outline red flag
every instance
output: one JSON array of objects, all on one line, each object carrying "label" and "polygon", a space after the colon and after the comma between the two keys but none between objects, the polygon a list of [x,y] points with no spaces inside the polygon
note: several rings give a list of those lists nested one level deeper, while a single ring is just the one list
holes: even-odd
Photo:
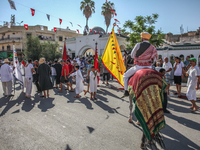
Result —
[{"label": "red flag", "polygon": [[77,25],[81,28],[82,28],[79,24]]},{"label": "red flag", "polygon": [[65,40],[64,45],[63,55],[62,59],[66,61],[67,60],[69,56],[67,54],[66,46],[66,42]]},{"label": "red flag", "polygon": [[35,9],[30,8],[31,10],[32,15],[33,17],[35,13]]},{"label": "red flag", "polygon": [[100,34],[100,32],[98,31],[99,36]]},{"label": "red flag", "polygon": [[63,20],[59,18],[59,22],[61,26],[62,21]]},{"label": "red flag", "polygon": [[120,31],[118,29],[118,31],[120,35]]},{"label": "red flag", "polygon": [[25,62],[26,61],[22,60],[22,64],[24,65],[25,68]]},{"label": "red flag", "polygon": [[114,16],[118,16],[117,15],[113,9],[110,10],[116,15]]},{"label": "red flag", "polygon": [[79,32],[79,30],[77,29],[78,34]]},{"label": "red flag", "polygon": [[[98,69],[99,65],[98,57],[97,50],[97,42],[96,44],[95,53],[95,57],[94,64],[95,70],[98,70],[99,72],[99,67]],[[97,75],[97,83],[99,83],[99,77]]]},{"label": "red flag", "polygon": [[113,19],[117,22],[120,22],[116,19]]},{"label": "red flag", "polygon": [[57,30],[56,26],[55,28],[54,26],[54,32],[58,31]]},{"label": "red flag", "polygon": [[28,30],[28,25],[26,24],[24,24],[25,29]]},{"label": "red flag", "polygon": [[110,33],[108,31],[108,35],[110,35]]},{"label": "red flag", "polygon": [[96,31],[94,30],[95,35],[96,33]]},{"label": "red flag", "polygon": [[92,30],[90,28],[90,32],[92,32]]}]

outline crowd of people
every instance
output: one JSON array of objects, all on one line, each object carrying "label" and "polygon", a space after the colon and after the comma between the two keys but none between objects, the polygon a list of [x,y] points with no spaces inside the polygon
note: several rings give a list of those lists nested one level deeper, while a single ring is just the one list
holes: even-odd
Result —
[{"label": "crowd of people", "polygon": [[[32,88],[33,82],[35,85],[38,93],[42,93],[41,97],[45,98],[49,97],[49,90],[54,88],[60,90],[57,92],[61,93],[65,90],[69,90],[71,92],[75,92],[76,94],[75,98],[79,98],[81,92],[84,92],[84,95],[90,92],[90,100],[96,100],[97,84],[97,76],[100,76],[100,72],[104,75],[103,82],[105,84],[105,75],[107,78],[107,84],[109,84],[108,81],[110,78],[110,74],[108,70],[104,67],[100,65],[99,71],[95,70],[94,63],[94,57],[90,56],[90,57],[86,56],[81,58],[77,57],[73,59],[70,58],[66,60],[57,60],[46,62],[44,57],[39,60],[32,61],[30,58],[26,63],[25,66],[21,63],[20,68],[23,78],[23,85],[22,92],[24,92],[27,98],[31,98]],[[15,69],[12,64],[8,59],[4,59],[4,64],[0,66],[1,72],[0,70],[1,80],[5,97],[10,97],[15,95],[12,94],[12,88],[15,81],[13,78],[13,70]],[[83,76],[86,76],[87,90],[84,90],[84,86],[85,82]],[[76,86],[75,91],[73,86],[73,82],[75,82]],[[65,83],[67,88],[65,88]]]},{"label": "crowd of people", "polygon": [[[197,60],[193,57],[195,56],[187,56],[185,61],[183,62],[180,57],[175,57],[175,61],[173,65],[169,61],[167,57],[164,58],[164,63],[162,59],[157,60],[155,69],[159,72],[163,72],[163,70],[165,74],[164,75],[165,81],[167,82],[166,93],[163,94],[169,95],[169,89],[171,81],[174,81],[174,83],[176,86],[176,90],[177,90],[174,94],[174,95],[178,95],[179,98],[182,98],[181,93],[181,87],[182,79],[184,78],[188,78],[187,85],[188,87],[186,95],[188,99],[192,104],[193,105],[189,108],[193,110],[191,111],[196,111],[199,109],[197,105],[196,104],[197,97],[196,96],[196,90],[200,89],[199,88],[200,76],[200,70],[198,66],[197,68]],[[168,112],[168,110],[165,111]]]}]

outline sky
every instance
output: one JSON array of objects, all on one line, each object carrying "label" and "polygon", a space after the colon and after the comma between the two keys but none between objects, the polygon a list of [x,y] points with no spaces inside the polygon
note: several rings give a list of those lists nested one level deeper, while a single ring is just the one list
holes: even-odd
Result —
[{"label": "sky", "polygon": [[[115,5],[115,9],[117,14],[118,15],[111,19],[111,24],[107,32],[111,32],[114,19],[116,19],[120,21],[119,27],[122,28],[125,21],[130,20],[134,21],[135,17],[140,15],[145,16],[150,15],[153,13],[158,13],[159,17],[155,25],[156,29],[161,29],[164,34],[170,32],[174,34],[180,34],[180,26],[183,24],[184,32],[191,31],[196,31],[200,26],[200,0],[136,0],[111,0]],[[54,27],[58,27],[65,28],[69,27],[72,30],[78,30],[82,33],[86,23],[86,19],[80,9],[80,4],[81,0],[13,0],[15,4],[17,10],[11,9],[8,0],[0,0],[0,25],[3,25],[3,21],[9,21],[10,23],[11,14],[15,14],[15,19],[17,23],[23,21],[23,24],[27,24],[30,26],[37,25],[41,25],[48,26],[48,30],[50,30]],[[95,4],[95,12],[89,19],[89,27],[90,29],[96,26],[102,27],[106,31],[106,27],[103,14],[101,16],[101,7],[106,0],[94,0]],[[32,17],[30,8],[35,9],[35,15]],[[45,14],[50,14],[50,20],[49,22]],[[63,20],[61,26],[59,23],[59,17]],[[71,25],[69,22],[73,22],[73,28]],[[79,27],[78,24],[82,26],[82,28]],[[115,30],[117,33],[117,28]]]}]

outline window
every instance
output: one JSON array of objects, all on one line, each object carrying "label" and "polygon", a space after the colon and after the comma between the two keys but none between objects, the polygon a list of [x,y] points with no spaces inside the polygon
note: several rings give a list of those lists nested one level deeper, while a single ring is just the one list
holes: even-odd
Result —
[{"label": "window", "polygon": [[27,33],[27,38],[32,35],[31,33]]},{"label": "window", "polygon": [[59,41],[63,41],[63,37],[61,36],[59,36]]},{"label": "window", "polygon": [[10,35],[8,35],[8,39],[10,39]]},{"label": "window", "polygon": [[2,46],[2,50],[4,51],[4,46]]},{"label": "window", "polygon": [[7,48],[7,50],[10,50],[10,45],[8,45]]}]

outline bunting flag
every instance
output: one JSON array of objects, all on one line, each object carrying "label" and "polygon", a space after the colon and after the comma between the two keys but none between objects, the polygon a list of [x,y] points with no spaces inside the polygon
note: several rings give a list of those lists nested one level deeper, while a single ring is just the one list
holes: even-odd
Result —
[{"label": "bunting flag", "polygon": [[16,81],[17,79],[22,87],[23,85],[23,80],[21,71],[18,59],[16,49],[14,44],[13,47],[13,65],[15,68],[14,73],[13,74],[16,79]]},{"label": "bunting flag", "polygon": [[62,21],[63,20],[59,18],[59,22],[61,26]]},{"label": "bunting flag", "polygon": [[112,9],[111,10],[115,15],[116,16],[117,16],[116,12]]},{"label": "bunting flag", "polygon": [[73,25],[71,21],[70,23],[73,28]]},{"label": "bunting flag", "polygon": [[103,54],[102,57],[102,61],[104,65],[107,69],[117,80],[122,86],[124,86],[123,81],[123,75],[126,70],[123,60],[122,54],[117,40],[116,36],[114,32],[114,28],[113,27],[111,34],[109,38]]},{"label": "bunting flag", "polygon": [[56,26],[55,28],[54,26],[54,32],[58,31],[57,30]]},{"label": "bunting flag", "polygon": [[33,17],[35,14],[35,9],[31,8],[30,7],[31,11]]},{"label": "bunting flag", "polygon": [[116,19],[114,19],[115,21],[121,23]]},{"label": "bunting flag", "polygon": [[16,10],[15,4],[14,1],[10,0],[8,0],[8,1],[10,5],[11,9],[15,9]]},{"label": "bunting flag", "polygon": [[100,34],[100,32],[98,31],[99,36]]},{"label": "bunting flag", "polygon": [[108,35],[110,35],[110,33],[108,31]]},{"label": "bunting flag", "polygon": [[94,30],[95,35],[96,34],[96,30]]},{"label": "bunting flag", "polygon": [[79,30],[77,29],[78,34],[79,32]]},{"label": "bunting flag", "polygon": [[24,24],[25,29],[28,30],[28,24]]},{"label": "bunting flag", "polygon": [[47,14],[46,13],[48,21],[50,21],[50,16],[51,15]]},{"label": "bunting flag", "polygon": [[77,25],[81,28],[82,28],[79,24]]},{"label": "bunting flag", "polygon": [[92,32],[92,29],[90,29],[90,32]]}]

